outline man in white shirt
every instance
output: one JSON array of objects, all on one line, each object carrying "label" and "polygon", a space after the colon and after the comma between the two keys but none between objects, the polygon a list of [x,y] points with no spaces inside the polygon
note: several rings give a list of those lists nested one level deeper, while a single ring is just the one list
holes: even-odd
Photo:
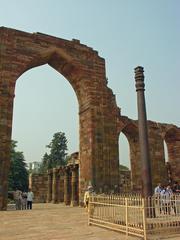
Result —
[{"label": "man in white shirt", "polygon": [[30,188],[27,194],[27,209],[32,209],[32,204],[34,196],[34,195],[31,189]]},{"label": "man in white shirt", "polygon": [[163,189],[161,183],[158,183],[157,187],[156,188],[155,186],[154,193],[157,197],[158,194],[159,196],[160,194]]},{"label": "man in white shirt", "polygon": [[161,193],[163,189],[162,185],[160,184],[162,183],[157,183],[159,184],[155,187],[154,191],[155,201],[155,208],[156,216],[160,215],[162,212],[162,204],[161,197]]},{"label": "man in white shirt", "polygon": [[170,214],[171,212],[171,207],[173,202],[172,200],[173,192],[170,185],[169,185],[161,191],[161,196],[163,207],[164,213],[166,214]]}]

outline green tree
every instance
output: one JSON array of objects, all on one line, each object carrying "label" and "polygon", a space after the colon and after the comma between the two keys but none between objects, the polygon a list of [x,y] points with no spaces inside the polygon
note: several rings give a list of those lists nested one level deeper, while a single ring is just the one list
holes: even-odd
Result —
[{"label": "green tree", "polygon": [[43,173],[48,171],[47,170],[51,168],[51,161],[49,155],[46,153],[45,153],[42,159],[42,161],[39,169],[39,173]]},{"label": "green tree", "polygon": [[129,168],[126,166],[120,164],[119,166],[119,170],[124,171],[129,171]]},{"label": "green tree", "polygon": [[49,145],[45,146],[50,149],[50,153],[49,154],[45,153],[42,160],[42,168],[44,171],[58,166],[62,166],[66,165],[67,161],[66,162],[67,150],[67,140],[64,132],[58,132],[53,135],[53,138]]},{"label": "green tree", "polygon": [[23,152],[16,151],[15,149],[17,146],[17,141],[12,140],[11,145],[11,153],[10,168],[8,182],[8,188],[11,192],[11,190],[15,190],[17,188],[23,191],[27,191],[28,187],[28,172],[26,168],[26,165],[24,157]]}]

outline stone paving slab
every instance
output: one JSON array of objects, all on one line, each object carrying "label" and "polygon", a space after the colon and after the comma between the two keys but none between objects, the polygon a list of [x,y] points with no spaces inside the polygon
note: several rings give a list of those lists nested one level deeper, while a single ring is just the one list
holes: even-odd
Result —
[{"label": "stone paving slab", "polygon": [[[87,214],[83,208],[77,207],[68,207],[61,204],[33,204],[33,210],[26,210],[18,211],[12,210],[10,211],[0,212],[0,240],[122,240],[126,239],[130,240],[134,240],[141,239],[136,237],[128,236],[128,238],[123,234],[116,232],[93,226],[88,226],[87,221]],[[180,239],[180,237],[175,238],[169,238],[172,240],[176,240]],[[158,239],[163,239],[161,238],[155,238]]]}]

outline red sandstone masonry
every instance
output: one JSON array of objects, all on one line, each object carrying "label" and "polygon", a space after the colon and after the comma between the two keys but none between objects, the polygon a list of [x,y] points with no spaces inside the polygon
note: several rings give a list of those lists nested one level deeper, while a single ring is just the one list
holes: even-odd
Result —
[{"label": "red sandstone masonry", "polygon": [[[170,124],[156,123],[158,122],[148,121],[148,125],[149,145],[151,162],[152,174],[152,182],[154,188],[160,181],[163,184],[167,184],[168,180],[168,175],[165,160],[165,153],[164,146],[163,142],[167,143],[169,163],[171,167],[172,181],[176,181],[180,182],[180,128],[174,125]],[[132,189],[137,191],[141,190],[141,168],[140,155],[138,135],[138,125],[137,121],[132,120],[124,116],[120,116],[118,123],[118,134],[124,133],[127,138],[129,143],[130,153],[130,157],[132,180]]]},{"label": "red sandstone masonry", "polygon": [[[108,183],[109,187],[118,184],[118,143],[114,140],[117,135],[116,120],[119,112],[113,94],[107,86],[105,71],[105,62],[103,58],[99,57],[97,52],[76,40],[70,41],[50,36],[45,34],[37,33],[32,34],[12,29],[1,27],[0,32],[0,93],[0,148],[2,153],[0,157],[0,161],[6,174],[2,174],[2,167],[0,170],[0,182],[2,190],[0,193],[0,209],[6,207],[5,197],[7,190],[7,177],[9,161],[9,150],[11,135],[13,107],[13,100],[16,80],[26,71],[34,67],[44,64],[48,64],[60,73],[69,81],[75,92],[79,103],[80,131],[80,168],[81,174],[80,185],[80,192],[83,192],[83,188],[87,186],[90,181],[97,190],[98,189]],[[106,166],[112,166],[109,168]]]},{"label": "red sandstone masonry", "polygon": [[47,199],[47,193],[48,185],[47,187],[48,182],[48,178],[47,174],[31,174],[29,178],[29,186],[32,190],[34,194],[34,198],[33,202],[38,203],[45,203]]},{"label": "red sandstone masonry", "polygon": [[[80,180],[80,197],[82,198],[84,189],[91,182],[96,190],[107,188],[111,188],[119,183],[118,139],[121,131],[125,134],[129,142],[132,171],[132,178],[133,190],[141,190],[141,169],[137,122],[121,115],[116,103],[115,96],[112,91],[107,85],[107,79],[105,73],[105,60],[98,56],[98,52],[76,40],[70,41],[40,33],[29,33],[3,27],[0,27],[0,210],[6,209],[7,183],[7,179],[10,160],[10,144],[12,127],[13,105],[16,80],[25,72],[30,69],[44,64],[48,64],[60,73],[68,80],[75,92],[79,103],[80,141]],[[149,130],[150,152],[152,161],[153,185],[162,180],[166,174],[164,163],[164,154],[163,139],[167,144],[169,156],[169,161],[172,167],[172,176],[174,180],[180,181],[180,129],[173,125],[148,122]]]}]

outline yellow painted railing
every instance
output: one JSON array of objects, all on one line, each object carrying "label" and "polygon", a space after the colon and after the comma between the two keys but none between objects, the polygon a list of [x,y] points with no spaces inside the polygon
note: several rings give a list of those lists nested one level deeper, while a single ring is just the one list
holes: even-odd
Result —
[{"label": "yellow painted railing", "polygon": [[148,235],[152,235],[168,233],[168,234],[173,233],[180,232],[180,195],[174,195],[171,199],[167,200],[155,197],[152,197],[144,199],[139,195],[97,195],[93,194],[90,196],[89,207],[89,212],[88,221],[89,225],[94,225],[125,233],[127,235],[133,235],[141,237],[145,240],[147,239]]}]

